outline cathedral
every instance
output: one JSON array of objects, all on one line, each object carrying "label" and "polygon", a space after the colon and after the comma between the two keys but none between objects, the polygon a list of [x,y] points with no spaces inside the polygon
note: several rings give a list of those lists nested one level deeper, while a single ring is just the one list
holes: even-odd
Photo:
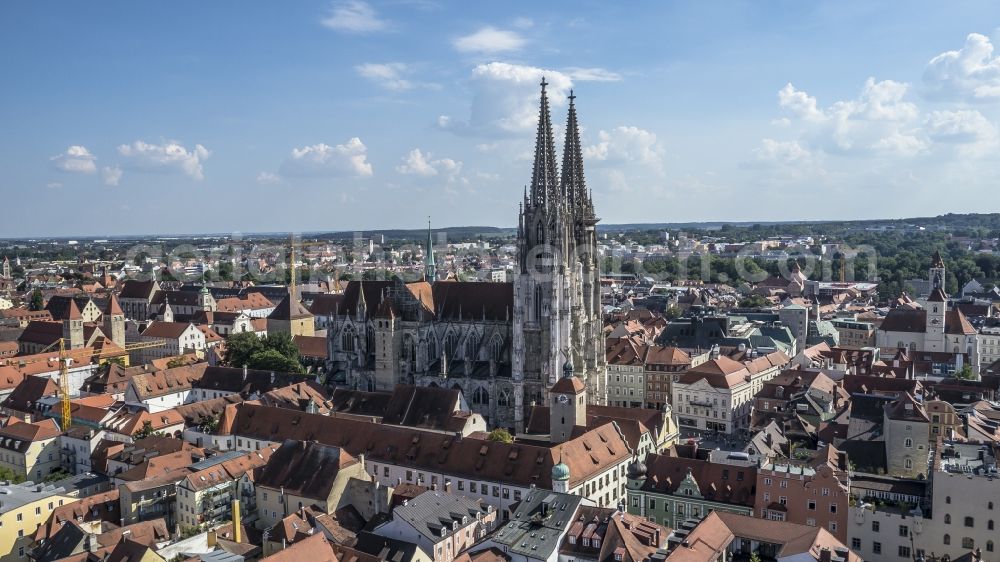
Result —
[{"label": "cathedral", "polygon": [[549,390],[560,378],[571,374],[586,383],[588,403],[604,404],[606,396],[606,368],[602,327],[595,215],[591,193],[586,188],[574,95],[571,91],[560,174],[545,83],[543,79],[531,182],[520,203],[517,238],[517,261],[513,283],[438,281],[429,227],[423,281],[351,281],[331,306],[328,333],[330,382],[361,390],[389,390],[400,383],[461,389],[472,410],[482,415],[492,427],[506,427],[521,433],[531,406],[548,402]]}]

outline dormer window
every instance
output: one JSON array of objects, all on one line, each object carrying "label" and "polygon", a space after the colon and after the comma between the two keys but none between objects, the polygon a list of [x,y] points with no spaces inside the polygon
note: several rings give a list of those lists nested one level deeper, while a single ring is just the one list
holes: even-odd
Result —
[{"label": "dormer window", "polygon": [[589,547],[590,545],[590,539],[588,538],[584,538],[583,541],[583,546]]},{"label": "dormer window", "polygon": [[576,543],[576,538],[574,535],[570,535],[569,538],[569,542],[571,545],[575,545]]}]

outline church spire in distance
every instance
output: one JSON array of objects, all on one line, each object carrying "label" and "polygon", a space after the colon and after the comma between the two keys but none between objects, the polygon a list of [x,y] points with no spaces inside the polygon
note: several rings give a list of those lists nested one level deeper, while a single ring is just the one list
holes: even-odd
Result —
[{"label": "church spire in distance", "polygon": [[558,193],[558,175],[553,134],[546,88],[548,84],[543,77],[541,84],[541,90],[539,116],[531,188],[531,204],[545,206],[549,203],[549,199]]},{"label": "church spire in distance", "polygon": [[425,281],[432,283],[436,281],[437,275],[433,246],[433,242],[430,217],[428,217],[428,222],[427,239],[425,251],[424,265],[425,271]]}]

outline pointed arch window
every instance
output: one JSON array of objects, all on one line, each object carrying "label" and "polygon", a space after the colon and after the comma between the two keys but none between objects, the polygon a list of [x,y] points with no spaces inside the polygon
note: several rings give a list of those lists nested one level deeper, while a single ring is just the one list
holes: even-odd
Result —
[{"label": "pointed arch window", "polygon": [[466,340],[465,353],[466,360],[473,361],[478,360],[479,356],[479,346],[480,348],[479,336],[475,333],[470,333]]},{"label": "pointed arch window", "polygon": [[503,348],[503,342],[501,337],[497,335],[492,338],[490,345],[490,358],[496,362],[500,362],[502,354]]},{"label": "pointed arch window", "polygon": [[349,325],[342,330],[341,341],[341,347],[342,351],[350,353],[355,351],[355,343],[356,335],[353,327]]},{"label": "pointed arch window", "polygon": [[449,331],[445,339],[445,355],[449,358],[455,357],[457,351],[458,343],[458,338],[457,334],[453,331]]},{"label": "pointed arch window", "polygon": [[368,326],[366,332],[366,349],[367,353],[371,354],[375,353],[375,331],[372,326]]},{"label": "pointed arch window", "polygon": [[484,388],[480,387],[475,390],[473,394],[473,404],[478,405],[489,405],[489,394]]},{"label": "pointed arch window", "polygon": [[407,334],[404,339],[403,346],[403,358],[408,361],[412,364],[415,364],[416,360],[416,346],[413,339],[411,335]]},{"label": "pointed arch window", "polygon": [[510,399],[508,394],[505,390],[501,390],[498,395],[497,402],[498,406],[502,407],[506,407],[510,405]]},{"label": "pointed arch window", "polygon": [[536,244],[543,244],[545,241],[545,235],[543,223],[539,222],[536,227],[536,241],[535,239]]},{"label": "pointed arch window", "polygon": [[427,360],[430,362],[438,358],[436,342],[434,334],[430,332],[427,339],[425,344],[427,356]]}]

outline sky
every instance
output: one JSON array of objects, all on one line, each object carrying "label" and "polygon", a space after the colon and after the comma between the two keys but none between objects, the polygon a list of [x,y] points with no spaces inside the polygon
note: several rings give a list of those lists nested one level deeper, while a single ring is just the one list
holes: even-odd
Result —
[{"label": "sky", "polygon": [[890,1],[456,2],[429,0],[86,2],[0,2],[0,237],[349,230],[423,227],[429,215],[435,226],[515,226],[518,202],[530,176],[540,77],[547,79],[559,146],[570,88],[577,96],[587,182],[604,223],[857,219],[926,216],[950,212],[997,212],[1000,189],[1000,2],[906,2]]}]

